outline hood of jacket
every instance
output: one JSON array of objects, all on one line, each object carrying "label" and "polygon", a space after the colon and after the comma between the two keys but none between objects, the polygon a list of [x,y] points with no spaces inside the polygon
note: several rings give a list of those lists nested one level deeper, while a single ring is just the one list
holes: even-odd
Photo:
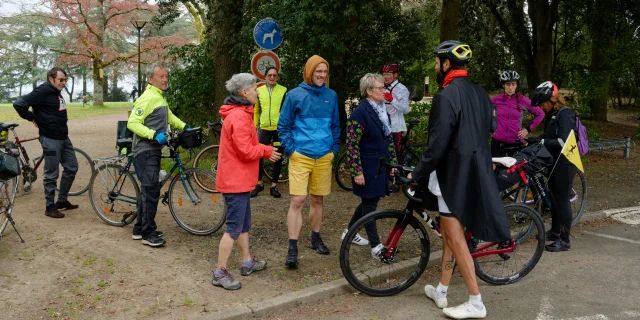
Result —
[{"label": "hood of jacket", "polygon": [[227,117],[230,113],[235,112],[243,112],[247,113],[251,118],[253,115],[253,106],[249,105],[248,105],[226,104],[222,106],[221,105],[219,112],[219,113],[223,119]]},{"label": "hood of jacket", "polygon": [[303,81],[299,86],[301,88],[309,92],[310,93],[317,95],[320,95],[325,87],[326,89],[326,85],[324,82],[323,85],[319,87],[313,84],[309,84]]}]

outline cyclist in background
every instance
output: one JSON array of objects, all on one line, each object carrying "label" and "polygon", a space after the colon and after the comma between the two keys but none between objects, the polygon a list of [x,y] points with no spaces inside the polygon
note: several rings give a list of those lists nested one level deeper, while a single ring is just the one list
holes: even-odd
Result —
[{"label": "cyclist in background", "polygon": [[[531,106],[531,100],[521,94],[517,93],[520,77],[516,71],[505,71],[500,74],[500,81],[505,93],[495,96],[491,100],[496,108],[496,118],[498,127],[491,140],[491,151],[492,157],[499,157],[512,156],[517,152],[520,145],[517,142],[524,138],[540,124],[544,118],[544,112],[538,107]],[[529,126],[522,128],[523,115],[527,110],[536,116]]]},{"label": "cyclist in background", "polygon": [[[254,107],[254,124],[260,128],[259,143],[265,145],[271,145],[272,143],[279,142],[277,127],[281,107],[287,93],[287,88],[277,83],[278,77],[278,71],[275,67],[271,66],[266,69],[265,75],[266,77],[266,85],[261,86],[257,89],[259,94],[258,98]],[[272,181],[270,189],[270,194],[275,198],[280,198],[281,194],[277,188],[278,179],[281,172],[283,159],[281,158],[273,164]],[[253,191],[251,191],[251,198],[256,197],[260,191],[264,190],[264,186],[262,181],[263,175],[263,160],[260,160],[258,176],[258,183]]]},{"label": "cyclist in background", "polygon": [[399,152],[401,148],[401,142],[402,134],[407,130],[404,118],[404,115],[409,112],[409,92],[407,88],[398,81],[399,71],[399,65],[396,63],[387,63],[382,67],[382,71],[385,83],[386,91],[384,99],[391,125],[391,131],[394,141],[395,147],[395,151]]}]

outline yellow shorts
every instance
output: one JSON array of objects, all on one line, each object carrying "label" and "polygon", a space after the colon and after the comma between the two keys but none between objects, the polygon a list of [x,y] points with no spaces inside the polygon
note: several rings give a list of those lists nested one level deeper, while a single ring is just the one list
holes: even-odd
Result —
[{"label": "yellow shorts", "polygon": [[291,195],[307,195],[307,188],[311,195],[324,196],[329,195],[331,191],[332,165],[332,161],[335,156],[331,151],[317,160],[303,155],[295,151],[289,158],[289,183]]}]

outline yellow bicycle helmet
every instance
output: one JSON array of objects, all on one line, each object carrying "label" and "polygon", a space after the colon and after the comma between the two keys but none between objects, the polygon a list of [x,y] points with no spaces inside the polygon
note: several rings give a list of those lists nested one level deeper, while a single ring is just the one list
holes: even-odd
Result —
[{"label": "yellow bicycle helmet", "polygon": [[453,40],[447,40],[438,45],[434,50],[434,55],[442,59],[449,59],[452,63],[456,64],[463,65],[468,63],[472,56],[472,52],[469,45],[459,41]]}]

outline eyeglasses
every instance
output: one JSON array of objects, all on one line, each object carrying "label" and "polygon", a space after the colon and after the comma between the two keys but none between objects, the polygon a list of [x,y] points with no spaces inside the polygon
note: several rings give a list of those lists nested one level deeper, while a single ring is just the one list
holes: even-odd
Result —
[{"label": "eyeglasses", "polygon": [[57,80],[61,82],[67,82],[68,79],[66,78],[54,78]]},{"label": "eyeglasses", "polygon": [[268,74],[270,75],[266,75],[266,77],[278,77],[278,75],[276,74]]},{"label": "eyeglasses", "polygon": [[372,91],[373,90],[385,91],[387,89],[383,86],[378,86],[380,87],[371,87]]}]

